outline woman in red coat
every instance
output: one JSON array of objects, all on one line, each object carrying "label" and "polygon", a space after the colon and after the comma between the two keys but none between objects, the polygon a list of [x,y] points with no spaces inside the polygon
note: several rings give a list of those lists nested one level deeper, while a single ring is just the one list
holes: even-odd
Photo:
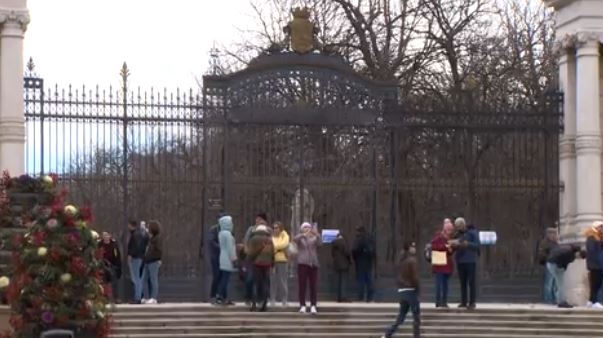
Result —
[{"label": "woman in red coat", "polygon": [[452,249],[448,243],[452,235],[454,227],[450,219],[445,219],[442,231],[439,231],[434,237],[431,242],[432,248],[432,272],[434,273],[436,280],[436,308],[448,308],[447,298],[448,298],[449,279],[453,272],[453,268]]}]

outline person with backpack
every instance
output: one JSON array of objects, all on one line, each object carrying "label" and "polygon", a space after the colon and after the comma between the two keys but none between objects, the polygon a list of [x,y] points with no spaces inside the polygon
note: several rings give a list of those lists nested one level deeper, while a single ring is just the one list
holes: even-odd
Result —
[{"label": "person with backpack", "polygon": [[258,305],[260,306],[259,311],[263,312],[267,311],[267,306],[270,288],[270,273],[274,260],[274,247],[271,233],[267,225],[260,222],[255,228],[249,240],[248,249],[248,254],[247,258],[253,270],[254,285],[256,289],[252,301],[250,311],[254,312],[258,310]]},{"label": "person with backpack", "polygon": [[448,243],[454,231],[454,227],[449,219],[445,219],[442,230],[437,232],[431,242],[431,253],[432,273],[434,274],[436,281],[436,308],[448,308],[448,299],[449,279],[453,272],[453,252],[452,248]]},{"label": "person with backpack", "polygon": [[547,260],[547,267],[555,279],[557,286],[557,303],[559,308],[573,308],[573,306],[568,303],[565,294],[563,281],[565,273],[569,264],[573,262],[577,257],[586,258],[586,252],[580,248],[580,246],[576,244],[560,244],[552,249]]},{"label": "person with backpack", "polygon": [[543,275],[544,279],[543,292],[543,299],[546,304],[556,304],[556,292],[557,287],[554,276],[552,274],[546,266],[548,257],[552,249],[558,245],[558,232],[556,228],[546,228],[546,237],[541,240],[538,245],[538,263],[544,267],[544,271]]},{"label": "person with backpack", "polygon": [[374,241],[364,226],[359,226],[356,231],[356,236],[352,252],[352,256],[355,264],[358,289],[358,300],[369,302],[373,301],[374,292],[372,274],[376,254]]},{"label": "person with backpack", "polygon": [[331,253],[333,263],[333,267],[335,271],[336,277],[337,303],[348,302],[347,295],[347,283],[349,270],[352,263],[351,254],[341,231],[339,232],[336,239],[332,242]]}]

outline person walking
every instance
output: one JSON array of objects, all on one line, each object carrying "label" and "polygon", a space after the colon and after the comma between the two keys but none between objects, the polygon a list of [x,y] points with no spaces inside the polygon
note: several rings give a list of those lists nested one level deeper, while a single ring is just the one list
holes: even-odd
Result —
[{"label": "person walking", "polygon": [[589,273],[590,295],[587,307],[599,309],[603,308],[603,306],[600,302],[599,293],[602,285],[603,271],[603,222],[595,221],[589,229],[587,229],[585,234],[586,238],[586,262]]},{"label": "person walking", "polygon": [[343,235],[340,231],[336,238],[332,243],[331,255],[336,276],[336,284],[337,302],[347,302],[347,285],[349,270],[352,262],[351,255]]},{"label": "person walking", "polygon": [[150,238],[148,247],[144,259],[144,270],[142,279],[143,285],[148,282],[150,286],[146,299],[143,299],[142,303],[149,304],[157,304],[159,289],[159,281],[158,276],[162,258],[163,240],[161,233],[161,226],[159,222],[155,220],[151,220],[149,223],[149,230]]},{"label": "person walking", "polygon": [[544,267],[543,278],[544,278],[543,293],[543,299],[546,304],[556,304],[556,298],[557,286],[554,277],[546,266],[547,264],[547,259],[552,249],[558,245],[558,233],[557,228],[551,228],[546,228],[546,235],[540,242],[538,246],[538,263]]},{"label": "person walking", "polygon": [[363,226],[357,228],[355,241],[352,253],[356,269],[356,275],[358,291],[358,301],[364,301],[369,302],[373,301],[373,297],[374,293],[372,273],[373,273],[373,267],[376,255],[375,244],[373,239]]},{"label": "person walking", "polygon": [[580,250],[580,246],[575,244],[560,244],[552,249],[547,260],[547,267],[553,276],[554,276],[557,288],[556,300],[559,308],[573,308],[573,306],[568,303],[565,294],[563,280],[564,274],[569,264],[573,262],[578,257],[585,258],[586,254],[585,252]]},{"label": "person walking", "polygon": [[[249,260],[245,260],[243,268],[245,280],[244,282],[245,286],[245,300],[246,304],[251,305],[254,298],[254,287],[253,266],[249,262]],[[249,241],[257,225],[267,225],[267,216],[265,212],[259,212],[255,217],[253,225],[249,226],[244,236],[243,243],[245,249],[245,253],[247,256],[249,249]]]},{"label": "person walking", "polygon": [[464,218],[460,217],[454,221],[457,232],[456,239],[449,242],[453,250],[455,250],[455,258],[460,281],[461,293],[461,302],[458,307],[460,308],[475,309],[476,305],[476,270],[477,260],[479,253],[479,238],[478,233],[474,225],[467,225]]},{"label": "person walking", "polygon": [[[218,222],[209,229],[208,242],[207,244],[211,268],[212,278],[211,286],[210,291],[210,303],[215,304],[217,296],[217,290],[220,278],[220,247],[219,238],[220,226]],[[226,215],[222,210],[218,215],[217,220]]]},{"label": "person walking", "polygon": [[420,309],[419,294],[420,288],[417,268],[416,249],[415,242],[403,244],[403,249],[398,260],[397,275],[397,283],[399,298],[399,312],[396,320],[392,326],[388,328],[385,334],[381,338],[389,338],[393,336],[400,325],[402,325],[410,309],[413,316],[413,338],[420,338]]},{"label": "person walking", "polygon": [[260,224],[256,226],[254,231],[250,238],[249,243],[248,259],[253,269],[254,285],[256,289],[254,298],[253,298],[250,310],[253,312],[258,310],[257,306],[260,306],[259,311],[263,312],[267,311],[267,305],[270,287],[270,273],[274,260],[274,247],[271,233],[268,227],[264,224]]},{"label": "person walking", "polygon": [[300,227],[300,233],[294,239],[297,245],[298,249],[297,261],[298,265],[298,285],[299,293],[300,313],[306,313],[306,290],[309,286],[311,307],[309,311],[313,314],[317,314],[317,283],[319,264],[317,248],[322,245],[322,241],[315,226],[313,226],[309,223],[305,222]]},{"label": "person walking", "polygon": [[432,250],[432,273],[434,274],[436,281],[436,308],[448,308],[448,299],[449,279],[453,271],[453,254],[452,247],[447,243],[451,238],[454,228],[451,222],[444,221],[442,230],[435,234],[435,235],[431,242]]},{"label": "person walking", "polygon": [[146,231],[140,227],[137,221],[132,220],[128,222],[128,229],[130,233],[127,249],[128,265],[130,272],[130,277],[134,287],[133,304],[141,304],[143,284],[142,282],[141,273],[142,266],[148,243],[148,237]]},{"label": "person walking", "polygon": [[272,238],[274,250],[274,266],[271,275],[270,288],[271,302],[273,306],[279,299],[282,303],[283,307],[287,307],[288,295],[288,257],[287,252],[290,242],[290,238],[288,234],[285,230],[282,222],[278,221],[273,224],[273,234]]},{"label": "person walking", "polygon": [[223,215],[218,222],[220,227],[219,238],[220,251],[219,262],[220,271],[219,274],[219,281],[216,294],[216,300],[215,304],[226,305],[235,305],[228,299],[228,289],[231,273],[236,271],[235,264],[237,260],[236,246],[235,239],[233,235],[233,230],[234,226],[232,217],[228,215]]},{"label": "person walking", "polygon": [[121,253],[118,245],[116,241],[108,231],[104,231],[99,242],[99,249],[102,250],[103,255],[104,273],[104,281],[111,285],[111,297],[114,303],[119,303],[118,283],[122,273]]}]

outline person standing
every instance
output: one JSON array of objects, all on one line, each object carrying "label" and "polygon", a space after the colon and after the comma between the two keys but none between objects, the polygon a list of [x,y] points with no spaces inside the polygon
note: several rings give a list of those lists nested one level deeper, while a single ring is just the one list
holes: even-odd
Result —
[{"label": "person standing", "polygon": [[363,226],[357,228],[355,243],[352,252],[353,258],[355,263],[358,292],[358,300],[361,301],[372,302],[374,292],[372,275],[374,262],[376,254],[375,248],[375,244],[373,239]]},{"label": "person standing", "polygon": [[[218,222],[209,229],[208,242],[208,247],[210,262],[212,273],[212,279],[210,291],[210,303],[214,304],[216,302],[217,290],[220,278],[220,262],[219,264],[220,256],[220,248],[219,237],[220,227]],[[221,217],[226,215],[223,211],[218,214],[218,221]]]},{"label": "person standing", "polygon": [[589,229],[587,229],[585,234],[586,238],[586,262],[589,273],[590,295],[587,307],[601,309],[603,306],[598,298],[601,287],[603,274],[603,222],[595,221]]},{"label": "person standing", "polygon": [[273,234],[272,238],[274,249],[274,266],[271,275],[270,287],[271,303],[274,305],[279,298],[282,303],[283,307],[287,307],[288,295],[288,261],[287,250],[290,243],[290,238],[288,234],[285,230],[282,222],[278,221],[273,224]]},{"label": "person standing", "polygon": [[108,231],[102,231],[102,237],[99,243],[99,249],[102,250],[104,267],[104,282],[111,284],[111,292],[112,300],[117,303],[119,301],[118,286],[118,282],[121,277],[122,271],[121,253],[118,245],[116,241]]},{"label": "person standing", "polygon": [[318,233],[318,230],[309,223],[305,222],[300,227],[300,233],[294,239],[297,245],[298,249],[297,264],[298,262],[298,282],[300,309],[299,313],[306,313],[306,290],[309,286],[310,294],[310,299],[311,305],[310,312],[317,315],[317,285],[319,262],[317,248],[322,245],[322,241]]},{"label": "person standing", "polygon": [[395,322],[386,332],[382,338],[388,338],[392,337],[400,325],[402,325],[410,309],[413,316],[413,338],[420,338],[420,309],[419,294],[420,288],[417,268],[416,249],[415,242],[403,244],[403,249],[398,260],[397,275],[397,283],[399,298],[399,313]]},{"label": "person standing", "polygon": [[347,283],[349,271],[351,264],[351,255],[345,240],[341,232],[339,232],[336,239],[332,243],[331,255],[333,262],[333,267],[335,271],[336,277],[337,302],[347,302]]},{"label": "person standing", "polygon": [[572,308],[574,307],[567,302],[565,295],[563,282],[563,278],[568,265],[574,261],[578,257],[584,258],[587,254],[580,250],[580,246],[575,244],[560,244],[552,249],[547,260],[547,267],[553,276],[554,276],[557,287],[557,292],[556,299],[559,308]]},{"label": "person standing", "polygon": [[479,253],[479,238],[478,233],[474,225],[467,225],[464,218],[458,217],[454,223],[457,231],[457,235],[455,240],[450,241],[450,245],[455,252],[455,257],[460,281],[461,293],[461,302],[458,307],[461,308],[475,309],[476,305],[476,270],[477,260]]},{"label": "person standing", "polygon": [[149,223],[149,230],[150,238],[148,247],[145,254],[144,261],[143,284],[148,282],[150,286],[149,288],[147,300],[142,302],[148,304],[157,304],[159,289],[159,278],[158,280],[159,269],[161,265],[163,243],[163,239],[161,233],[161,226],[159,222],[155,220],[151,220]]},{"label": "person standing", "polygon": [[[243,269],[245,276],[245,300],[248,305],[250,305],[254,298],[254,287],[253,266],[249,262],[249,260],[245,260]],[[267,216],[265,212],[259,212],[256,216],[253,224],[248,228],[246,232],[243,240],[243,244],[245,249],[245,254],[247,255],[249,251],[249,241],[257,225],[264,224],[264,225],[268,224],[267,221]]]},{"label": "person standing", "polygon": [[127,250],[129,270],[130,270],[130,275],[134,288],[133,304],[141,304],[143,284],[142,282],[141,273],[142,266],[148,243],[148,237],[146,231],[139,226],[138,222],[133,220],[128,222],[128,227],[130,234]]},{"label": "person standing", "polygon": [[218,222],[220,227],[219,238],[220,249],[219,264],[220,269],[218,286],[216,294],[216,304],[230,305],[234,305],[234,303],[230,302],[228,296],[228,287],[231,273],[236,271],[235,264],[237,260],[236,246],[235,239],[233,235],[233,230],[234,226],[232,217],[228,215],[223,215]]},{"label": "person standing", "polygon": [[[453,226],[451,222],[445,220],[443,226],[442,230],[437,233],[431,241],[432,251],[432,273],[434,274],[436,281],[436,308],[448,308],[448,299],[449,279],[453,271],[453,260],[452,247],[447,243],[451,238],[453,231]],[[441,261],[437,262],[435,261],[434,257],[441,257]]]},{"label": "person standing", "polygon": [[252,301],[250,311],[257,311],[258,303],[260,306],[259,311],[263,312],[267,311],[267,305],[270,287],[270,271],[272,267],[274,259],[274,247],[271,233],[265,224],[260,224],[256,226],[254,231],[250,238],[249,243],[248,259],[253,269],[254,284],[256,289],[255,296]]},{"label": "person standing", "polygon": [[538,263],[544,267],[544,271],[543,275],[544,279],[543,292],[543,299],[545,303],[552,304],[556,304],[556,298],[557,286],[554,277],[546,266],[547,264],[547,259],[552,249],[558,245],[558,232],[556,228],[547,228],[545,238],[541,240],[538,246]]}]

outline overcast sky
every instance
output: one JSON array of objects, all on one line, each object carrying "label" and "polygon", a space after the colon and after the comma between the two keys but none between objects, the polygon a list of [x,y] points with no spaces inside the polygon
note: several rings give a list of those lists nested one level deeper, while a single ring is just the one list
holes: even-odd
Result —
[{"label": "overcast sky", "polygon": [[249,0],[28,0],[31,18],[25,37],[25,60],[33,57],[38,74],[45,78],[47,84],[99,85],[103,87],[119,84],[119,71],[123,61],[127,62],[131,72],[131,85],[145,87],[189,88],[196,85],[195,76],[203,75],[208,65],[208,53],[214,41],[224,44],[239,38],[238,28],[249,27],[251,20],[249,9]]}]

